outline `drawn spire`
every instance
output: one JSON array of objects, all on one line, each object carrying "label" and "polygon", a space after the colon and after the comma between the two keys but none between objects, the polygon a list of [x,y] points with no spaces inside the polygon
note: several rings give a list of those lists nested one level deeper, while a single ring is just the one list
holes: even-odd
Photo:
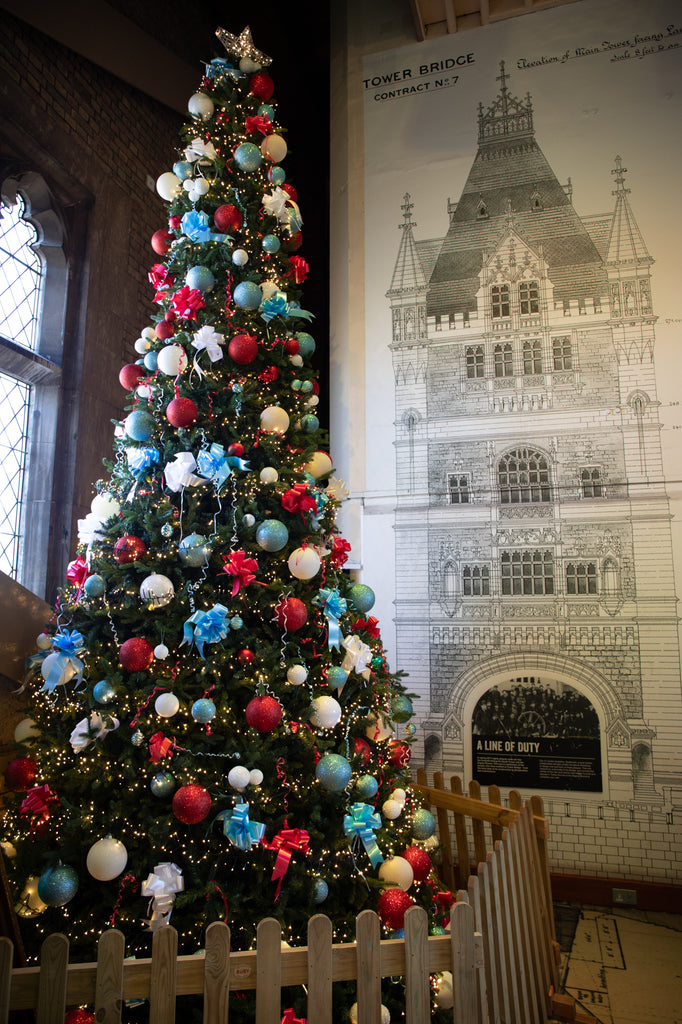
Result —
[{"label": "drawn spire", "polygon": [[402,236],[390,287],[389,294],[411,290],[417,290],[426,289],[427,283],[423,268],[418,253],[413,231],[416,224],[412,219],[413,204],[409,193],[405,193],[401,207],[403,214],[403,221],[399,226]]},{"label": "drawn spire", "polygon": [[607,252],[606,261],[608,266],[624,268],[638,266],[649,266],[654,262],[647,249],[628,200],[630,189],[625,187],[625,175],[627,171],[620,156],[615,156],[615,168],[611,171],[616,187],[612,192],[616,199]]},{"label": "drawn spire", "polygon": [[504,141],[512,137],[533,136],[533,112],[531,98],[528,94],[523,102],[510,94],[507,83],[509,79],[504,61],[500,61],[500,73],[495,80],[501,83],[499,94],[487,110],[480,103],[479,108],[479,144]]}]

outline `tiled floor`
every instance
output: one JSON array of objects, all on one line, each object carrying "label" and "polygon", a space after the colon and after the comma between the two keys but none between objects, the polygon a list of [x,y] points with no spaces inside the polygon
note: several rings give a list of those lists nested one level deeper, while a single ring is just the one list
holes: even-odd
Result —
[{"label": "tiled floor", "polygon": [[557,903],[555,907],[557,937],[562,951],[561,974],[561,989],[575,998],[577,1005],[592,1014],[600,1024],[682,1024],[682,916],[627,908],[611,908]]}]

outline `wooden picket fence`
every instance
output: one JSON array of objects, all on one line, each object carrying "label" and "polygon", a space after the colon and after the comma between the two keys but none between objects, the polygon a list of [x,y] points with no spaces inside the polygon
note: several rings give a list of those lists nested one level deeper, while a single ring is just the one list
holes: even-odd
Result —
[{"label": "wooden picket fence", "polygon": [[557,994],[558,948],[555,941],[546,846],[548,829],[539,797],[523,804],[518,794],[511,793],[509,809],[494,800],[462,795],[460,781],[454,776],[447,791],[437,775],[431,787],[420,772],[416,782],[426,805],[434,808],[439,824],[442,882],[458,897],[450,913],[450,934],[429,937],[426,913],[416,906],[406,913],[404,939],[381,940],[378,915],[368,910],[358,916],[355,943],[332,944],[332,923],[322,914],[310,919],[307,947],[282,948],[280,924],[272,918],[259,922],[256,951],[230,952],[230,930],[218,921],[207,929],[205,955],[177,956],[177,932],[167,925],[154,934],[151,959],[125,960],[123,935],[114,928],[101,936],[96,963],[68,965],[68,941],[64,935],[49,935],[43,946],[40,966],[12,969],[12,942],[0,938],[0,1024],[8,1024],[10,1010],[35,1010],[35,1024],[63,1024],[65,1008],[86,1005],[94,1008],[97,1024],[119,1024],[124,1000],[149,999],[149,1024],[174,1024],[178,995],[203,995],[204,1024],[227,1024],[230,991],[256,990],[255,1024],[281,1024],[283,988],[299,985],[307,987],[307,1024],[335,1024],[332,985],[338,981],[356,981],[359,1024],[380,1024],[381,977],[405,977],[405,1024],[427,1024],[431,1016],[431,976],[448,970],[453,974],[453,1020],[457,1024],[544,1024],[554,1015],[585,1024],[595,1019],[577,1011],[572,1000]]}]

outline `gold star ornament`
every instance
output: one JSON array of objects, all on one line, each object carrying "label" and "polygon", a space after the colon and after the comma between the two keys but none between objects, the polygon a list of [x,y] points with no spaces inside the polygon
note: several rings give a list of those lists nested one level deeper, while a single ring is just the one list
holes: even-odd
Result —
[{"label": "gold star ornament", "polygon": [[215,33],[225,47],[228,54],[234,55],[240,59],[246,58],[259,65],[265,67],[272,63],[272,58],[261,52],[253,45],[250,28],[247,26],[238,37],[221,28],[217,28]]}]

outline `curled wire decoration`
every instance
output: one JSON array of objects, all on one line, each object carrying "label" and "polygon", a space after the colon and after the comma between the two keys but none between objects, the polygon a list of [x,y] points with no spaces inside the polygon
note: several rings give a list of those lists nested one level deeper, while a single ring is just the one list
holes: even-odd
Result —
[{"label": "curled wire decoration", "polygon": [[345,737],[346,750],[345,754],[346,758],[350,758],[350,730],[355,720],[364,716],[365,714],[370,712],[371,708],[367,707],[368,708],[358,708],[348,716],[344,739]]},{"label": "curled wire decoration", "polygon": [[239,540],[237,526],[237,487],[236,478],[234,474],[231,475],[232,493],[231,501],[232,521],[232,535],[230,539],[231,546],[231,550],[235,550]]},{"label": "curled wire decoration", "polygon": [[[286,657],[287,639],[286,639],[288,631],[286,627],[286,615],[284,618],[284,629],[282,634],[280,652],[280,667],[286,667]],[[277,603],[278,604],[287,598],[291,593],[290,589],[281,594]]]}]

